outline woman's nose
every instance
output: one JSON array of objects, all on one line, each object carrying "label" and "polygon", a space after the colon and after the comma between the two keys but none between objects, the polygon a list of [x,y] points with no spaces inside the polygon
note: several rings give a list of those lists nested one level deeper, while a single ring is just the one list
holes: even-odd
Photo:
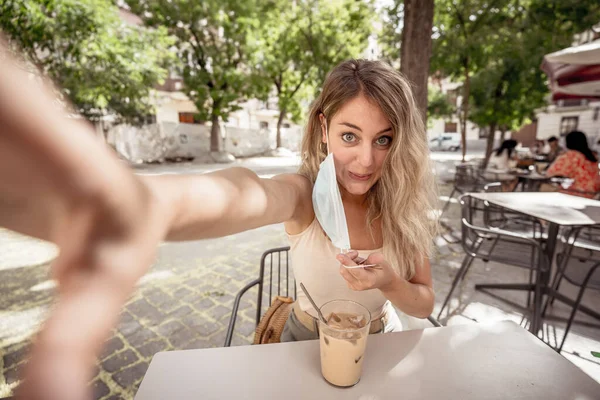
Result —
[{"label": "woman's nose", "polygon": [[367,168],[371,167],[374,162],[374,158],[373,149],[371,145],[366,145],[362,147],[361,146],[360,152],[358,156],[358,160],[361,166],[365,168]]}]

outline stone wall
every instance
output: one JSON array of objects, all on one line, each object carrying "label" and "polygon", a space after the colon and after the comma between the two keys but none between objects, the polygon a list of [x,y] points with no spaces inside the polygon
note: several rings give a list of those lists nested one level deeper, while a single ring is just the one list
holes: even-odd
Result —
[{"label": "stone wall", "polygon": [[[138,163],[162,161],[171,158],[200,158],[210,152],[210,125],[187,124],[167,122],[160,123],[138,127],[127,125],[117,125],[110,130],[107,136],[108,142],[113,145],[120,155],[129,161]],[[275,130],[260,129],[245,129],[233,127],[222,127],[222,139],[221,148],[237,157],[248,157],[260,155],[275,147],[276,140],[276,134]],[[299,151],[302,131],[301,127],[292,127],[282,130],[282,143],[284,147],[294,151]]]}]

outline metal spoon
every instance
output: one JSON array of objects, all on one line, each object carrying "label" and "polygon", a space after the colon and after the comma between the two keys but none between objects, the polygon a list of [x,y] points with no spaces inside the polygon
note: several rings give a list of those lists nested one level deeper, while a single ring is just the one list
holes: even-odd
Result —
[{"label": "metal spoon", "polygon": [[300,283],[300,286],[302,290],[307,297],[310,302],[314,308],[317,312],[319,317],[323,322],[323,323],[327,324],[327,322],[322,313],[321,312],[320,308],[318,307],[312,298],[303,284],[304,283]]}]

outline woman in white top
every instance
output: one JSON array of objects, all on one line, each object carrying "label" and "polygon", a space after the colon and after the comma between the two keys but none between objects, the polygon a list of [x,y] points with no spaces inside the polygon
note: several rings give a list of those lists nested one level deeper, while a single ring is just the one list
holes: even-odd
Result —
[{"label": "woman in white top", "polygon": [[[6,122],[4,135],[0,135],[0,165],[12,168],[2,183],[4,203],[0,205],[0,225],[60,244],[61,253],[52,270],[58,282],[58,301],[35,344],[27,369],[28,385],[21,385],[23,398],[68,399],[85,397],[95,359],[133,288],[152,262],[157,246],[163,240],[193,240],[223,236],[265,225],[283,222],[291,242],[295,273],[320,302],[341,297],[353,298],[368,307],[381,328],[393,319],[390,303],[408,315],[425,319],[433,311],[434,299],[429,258],[434,226],[430,218],[436,200],[424,126],[407,81],[388,65],[377,61],[351,60],[338,65],[328,76],[321,93],[312,106],[302,146],[303,158],[299,173],[262,179],[246,168],[231,168],[201,175],[135,176],[92,136],[91,129],[56,112],[47,93],[41,93],[24,77],[24,73],[9,63],[0,64],[0,100],[0,119]],[[351,247],[360,251],[337,255],[315,218],[312,200],[313,185],[327,150],[333,154],[337,181],[345,211]],[[305,322],[315,313],[301,296],[296,308],[302,328],[309,328]],[[346,270],[342,265],[354,266],[359,255],[379,268]],[[39,111],[33,119],[25,110],[33,103]],[[21,183],[38,175],[43,178],[34,186]]]},{"label": "woman in white top", "polygon": [[510,169],[510,165],[509,161],[514,159],[513,154],[514,150],[517,145],[517,141],[513,140],[504,140],[499,148],[494,150],[489,160],[488,165],[488,169],[492,169],[505,172]]}]

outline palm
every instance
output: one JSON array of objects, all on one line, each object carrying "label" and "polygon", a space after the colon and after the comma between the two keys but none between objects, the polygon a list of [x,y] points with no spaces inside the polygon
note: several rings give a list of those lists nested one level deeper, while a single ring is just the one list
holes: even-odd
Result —
[{"label": "palm", "polygon": [[130,193],[117,196],[105,202],[91,202],[74,207],[63,215],[61,226],[55,230],[55,241],[61,249],[60,255],[52,267],[52,271],[58,283],[58,293],[56,305],[40,334],[34,349],[25,376],[32,384],[21,385],[19,396],[24,399],[64,400],[89,398],[88,385],[95,359],[110,331],[116,322],[122,306],[132,291],[135,284],[153,261],[157,247],[164,234],[149,192],[136,180]]}]

